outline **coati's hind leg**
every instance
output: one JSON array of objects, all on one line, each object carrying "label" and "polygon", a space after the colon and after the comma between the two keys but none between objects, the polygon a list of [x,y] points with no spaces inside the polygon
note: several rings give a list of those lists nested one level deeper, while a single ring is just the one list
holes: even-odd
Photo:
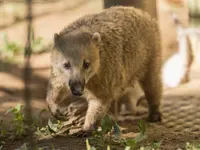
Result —
[{"label": "coati's hind leg", "polygon": [[149,107],[149,115],[148,117],[149,121],[154,122],[161,121],[161,117],[160,106],[162,95],[162,82],[160,74],[160,67],[158,63],[157,64],[153,62],[153,63],[150,64],[149,69],[144,79],[141,83],[141,85],[144,91],[146,99],[148,103]]}]

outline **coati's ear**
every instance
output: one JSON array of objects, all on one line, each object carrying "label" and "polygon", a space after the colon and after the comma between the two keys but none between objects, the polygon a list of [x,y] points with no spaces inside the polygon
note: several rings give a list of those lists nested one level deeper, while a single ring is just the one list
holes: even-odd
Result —
[{"label": "coati's ear", "polygon": [[60,37],[59,34],[55,33],[54,36],[54,44],[56,45],[59,41]]},{"label": "coati's ear", "polygon": [[55,33],[54,36],[54,49],[55,47],[58,51],[60,48],[61,38],[59,34]]},{"label": "coati's ear", "polygon": [[92,36],[92,40],[94,43],[98,43],[101,42],[101,35],[97,32],[95,32]]}]

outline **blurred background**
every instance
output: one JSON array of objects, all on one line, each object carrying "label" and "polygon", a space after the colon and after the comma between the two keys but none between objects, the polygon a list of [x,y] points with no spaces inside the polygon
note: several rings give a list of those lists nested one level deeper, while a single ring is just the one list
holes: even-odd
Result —
[{"label": "blurred background", "polygon": [[[159,26],[161,30],[163,59],[163,81],[165,85],[164,96],[164,100],[163,112],[169,111],[176,106],[181,109],[182,104],[188,103],[182,107],[185,111],[193,109],[191,116],[196,116],[193,114],[200,114],[200,109],[197,108],[200,101],[200,52],[199,48],[200,30],[200,0],[124,0],[75,0],[71,1],[67,0],[32,0],[32,12],[33,18],[31,30],[31,42],[32,54],[30,59],[31,69],[31,81],[30,79],[32,113],[38,113],[47,108],[45,100],[47,88],[48,79],[50,71],[50,52],[53,40],[54,33],[58,32],[64,27],[78,18],[86,14],[97,13],[113,5],[131,5],[145,10],[158,20]],[[0,120],[9,121],[11,116],[10,114],[5,115],[5,112],[10,108],[15,106],[20,103],[24,104],[23,96],[24,88],[24,80],[23,76],[24,62],[24,50],[27,40],[27,6],[24,0],[0,0]],[[180,113],[174,112],[174,114],[164,114],[165,122],[170,122],[168,116],[178,115]],[[47,110],[44,115],[44,119],[48,118],[50,115]],[[164,109],[165,106],[169,106],[168,110]],[[193,131],[194,126],[188,127]],[[200,115],[198,116],[200,120]]]}]

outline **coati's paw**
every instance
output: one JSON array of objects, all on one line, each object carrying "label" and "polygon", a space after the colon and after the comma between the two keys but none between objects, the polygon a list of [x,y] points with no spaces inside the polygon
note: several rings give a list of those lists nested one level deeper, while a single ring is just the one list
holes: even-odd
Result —
[{"label": "coati's paw", "polygon": [[94,131],[96,129],[96,125],[92,124],[89,125],[85,124],[84,125],[82,129],[83,131],[90,132]]},{"label": "coati's paw", "polygon": [[159,112],[153,112],[155,113],[150,113],[148,117],[148,121],[151,122],[161,122],[162,120],[162,114]]},{"label": "coati's paw", "polygon": [[85,123],[82,128],[82,129],[72,134],[72,136],[74,136],[82,138],[88,137],[92,136],[93,132],[95,132],[96,131],[98,126],[97,127],[98,121],[97,123],[91,124],[89,124]]},{"label": "coati's paw", "polygon": [[65,116],[61,113],[57,105],[48,105],[48,108],[52,115],[53,116],[57,119],[60,120],[65,120]]},{"label": "coati's paw", "polygon": [[93,125],[84,125],[81,130],[71,135],[82,138],[92,136],[92,132],[95,131],[95,126]]},{"label": "coati's paw", "polygon": [[75,136],[80,138],[84,138],[92,136],[92,131],[84,131],[83,129],[77,132],[72,134],[72,136]]}]

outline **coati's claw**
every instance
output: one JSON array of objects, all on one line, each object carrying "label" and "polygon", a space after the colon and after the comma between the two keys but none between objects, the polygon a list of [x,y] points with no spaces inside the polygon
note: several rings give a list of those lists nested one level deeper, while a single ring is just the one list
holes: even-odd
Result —
[{"label": "coati's claw", "polygon": [[50,110],[52,117],[53,115],[56,119],[61,120],[65,120],[65,117],[56,106],[52,107],[51,108],[48,104],[48,109]]}]

